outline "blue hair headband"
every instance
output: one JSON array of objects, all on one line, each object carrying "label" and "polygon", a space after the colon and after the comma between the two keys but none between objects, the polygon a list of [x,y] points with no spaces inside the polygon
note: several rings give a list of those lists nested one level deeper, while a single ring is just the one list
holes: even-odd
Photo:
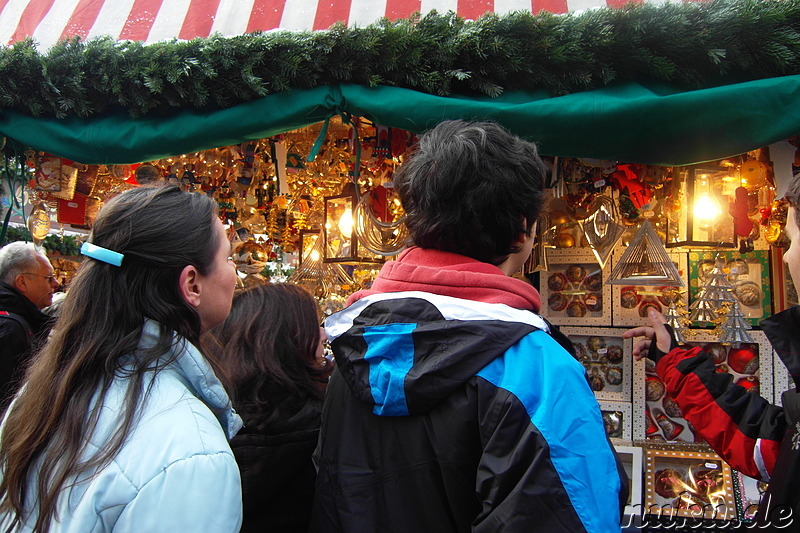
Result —
[{"label": "blue hair headband", "polygon": [[85,242],[80,249],[81,254],[92,258],[118,267],[121,266],[124,255],[120,253],[98,246],[88,242]]}]

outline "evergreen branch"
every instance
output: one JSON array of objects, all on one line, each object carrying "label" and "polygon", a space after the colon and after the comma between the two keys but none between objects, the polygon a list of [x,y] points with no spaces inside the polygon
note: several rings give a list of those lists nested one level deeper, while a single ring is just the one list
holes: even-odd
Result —
[{"label": "evergreen branch", "polygon": [[84,41],[74,38],[60,43],[40,54],[31,38],[0,49],[0,107],[35,116],[88,117],[116,109],[125,109],[132,117],[155,116],[177,109],[213,109],[229,107],[275,93],[339,83],[403,87],[439,95],[458,93],[497,96],[508,90],[545,90],[552,96],[593,89],[617,82],[657,80],[689,89],[800,73],[800,0],[714,0],[704,2],[628,5],[619,9],[602,8],[562,15],[517,12],[504,15],[489,14],[470,22],[452,13],[419,15],[395,21],[384,19],[365,27],[334,26],[325,31],[307,32],[282,31],[149,44],[121,42],[105,37]]}]

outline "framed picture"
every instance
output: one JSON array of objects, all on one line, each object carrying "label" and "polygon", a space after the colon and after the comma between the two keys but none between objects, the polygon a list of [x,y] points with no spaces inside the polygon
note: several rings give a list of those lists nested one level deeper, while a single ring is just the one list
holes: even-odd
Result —
[{"label": "framed picture", "polygon": [[610,272],[609,263],[602,270],[591,251],[576,252],[572,249],[568,255],[560,255],[558,250],[548,251],[548,270],[540,275],[541,283],[540,291],[542,299],[541,315],[559,325],[580,325],[611,326],[611,295],[610,286],[605,283]]},{"label": "framed picture", "polygon": [[609,401],[601,400],[598,401],[603,419],[604,427],[606,431],[606,435],[614,442],[626,441],[629,442],[632,440],[632,419],[631,404],[627,402]]},{"label": "framed picture", "polygon": [[727,280],[732,286],[734,295],[739,302],[741,308],[750,324],[756,326],[760,320],[772,315],[772,300],[769,258],[769,250],[756,250],[745,255],[738,252],[710,252],[690,251],[688,255],[689,269],[689,298],[690,304],[694,302],[709,273],[714,267],[716,258],[722,258],[728,273]]},{"label": "framed picture", "polygon": [[630,490],[627,502],[624,509],[624,514],[628,515],[641,514],[642,506],[643,456],[643,449],[639,447],[618,445],[615,445],[615,449],[628,478]]},{"label": "framed picture", "polygon": [[562,327],[561,331],[569,337],[575,347],[576,357],[585,366],[595,396],[599,399],[630,402],[632,395],[632,340],[620,337],[626,329]]},{"label": "framed picture", "polygon": [[[753,394],[758,394],[771,401],[773,397],[773,388],[772,349],[763,332],[750,329],[749,333],[755,342],[744,344],[736,348],[716,342],[718,338],[712,334],[697,331],[691,338],[688,346],[702,346],[712,354],[718,371],[732,374],[734,382],[746,388]],[[704,441],[693,430],[674,401],[666,395],[666,389],[662,380],[656,375],[654,365],[649,360],[645,377],[646,423],[646,436],[648,440],[691,443]]]},{"label": "framed picture", "polygon": [[[611,289],[612,293],[612,322],[614,326],[624,326],[633,327],[645,324],[649,309],[653,308],[662,313],[666,314],[671,302],[688,309],[688,293],[687,286],[681,287],[651,286],[613,285]],[[687,261],[687,253],[669,253],[684,281],[688,280]],[[620,253],[615,249],[615,258],[621,257]]]},{"label": "framed picture", "polygon": [[732,474],[731,468],[716,454],[700,452],[651,449],[645,449],[645,510],[647,514],[665,517],[682,517],[711,520],[735,520],[737,516]]}]

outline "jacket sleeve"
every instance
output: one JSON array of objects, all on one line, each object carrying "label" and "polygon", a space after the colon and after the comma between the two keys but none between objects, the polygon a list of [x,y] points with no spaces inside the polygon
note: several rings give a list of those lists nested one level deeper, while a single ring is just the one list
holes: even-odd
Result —
[{"label": "jacket sleeve", "polygon": [[751,477],[768,481],[773,469],[786,428],[786,419],[782,408],[771,404],[765,399],[734,383],[731,374],[717,372],[711,354],[697,347],[687,350],[676,348],[658,360],[656,371],[665,384],[667,392],[677,403],[684,416],[716,452],[735,469]]},{"label": "jacket sleeve", "polygon": [[120,515],[114,527],[116,533],[200,531],[212,533],[235,533],[239,531],[242,523],[242,504],[240,474],[233,455],[229,453],[218,453],[209,455],[196,455],[173,463],[144,485]]},{"label": "jacket sleeve", "polygon": [[541,531],[558,532],[590,531],[594,532],[619,531],[620,513],[619,496],[626,484],[621,480],[615,454],[607,440],[600,411],[582,366],[544,332],[538,331],[527,336],[478,374],[480,425],[482,449],[476,480],[476,492],[482,503],[482,510],[473,524],[473,531]]}]

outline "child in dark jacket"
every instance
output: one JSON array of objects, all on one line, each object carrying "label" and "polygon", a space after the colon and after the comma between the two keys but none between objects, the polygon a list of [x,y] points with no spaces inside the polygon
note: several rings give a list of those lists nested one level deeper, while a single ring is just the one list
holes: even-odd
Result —
[{"label": "child in dark jacket", "polygon": [[244,516],[241,532],[304,532],[308,530],[316,476],[312,455],[318,436],[323,395],[332,364],[323,355],[324,330],[319,327],[319,316],[314,298],[301,287],[289,284],[274,284],[252,288],[236,295],[229,318],[210,332],[219,344],[220,359],[230,375],[232,393],[237,411],[246,425],[230,442],[241,472]]}]

